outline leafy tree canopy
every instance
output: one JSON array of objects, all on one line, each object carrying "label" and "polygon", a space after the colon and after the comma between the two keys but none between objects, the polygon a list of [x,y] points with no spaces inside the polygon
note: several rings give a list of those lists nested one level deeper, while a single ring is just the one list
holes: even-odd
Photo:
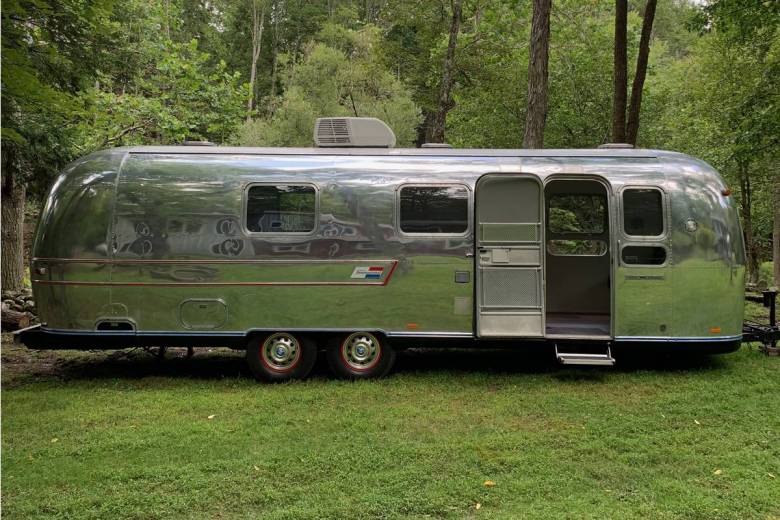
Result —
[{"label": "leafy tree canopy", "polygon": [[251,121],[245,124],[237,141],[243,145],[268,146],[311,146],[314,122],[317,117],[334,116],[379,117],[395,131],[399,146],[410,146],[416,136],[416,127],[420,121],[420,112],[403,84],[378,61],[372,51],[379,41],[379,30],[372,24],[356,30],[327,22],[306,49],[304,59],[299,64],[286,57],[287,67],[283,82],[285,90],[283,95],[270,101],[273,115],[269,118]]}]

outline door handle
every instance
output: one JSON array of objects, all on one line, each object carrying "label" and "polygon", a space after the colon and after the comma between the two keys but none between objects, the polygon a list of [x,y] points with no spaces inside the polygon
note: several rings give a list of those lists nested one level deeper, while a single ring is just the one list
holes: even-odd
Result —
[{"label": "door handle", "polygon": [[465,257],[469,258],[473,258],[475,255],[474,251],[469,251],[465,253]]}]

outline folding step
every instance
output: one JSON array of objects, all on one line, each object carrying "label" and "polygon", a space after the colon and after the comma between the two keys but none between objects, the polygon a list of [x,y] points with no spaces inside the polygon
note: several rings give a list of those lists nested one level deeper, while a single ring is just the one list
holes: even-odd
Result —
[{"label": "folding step", "polygon": [[573,352],[567,353],[563,352],[559,352],[557,344],[555,346],[556,359],[562,364],[567,365],[594,365],[611,366],[615,364],[615,360],[611,355],[611,351],[609,346],[606,347],[606,353],[591,353]]}]

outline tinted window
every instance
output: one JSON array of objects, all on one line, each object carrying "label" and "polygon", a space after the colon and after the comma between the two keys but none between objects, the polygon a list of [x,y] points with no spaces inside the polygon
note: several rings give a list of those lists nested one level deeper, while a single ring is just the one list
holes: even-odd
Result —
[{"label": "tinted window", "polygon": [[247,229],[252,232],[275,233],[300,233],[313,231],[315,226],[315,219],[316,195],[313,187],[302,185],[262,185],[249,187],[247,201]]},{"label": "tinted window", "polygon": [[663,247],[653,246],[625,246],[622,251],[622,259],[624,264],[637,265],[661,265],[665,263],[666,259],[666,251]]},{"label": "tinted window", "polygon": [[606,216],[606,198],[602,195],[583,195],[554,195],[550,197],[548,205],[549,210],[548,217],[548,225],[550,232],[557,234],[567,234],[571,233],[586,234],[600,234],[604,232]]},{"label": "tinted window", "polygon": [[663,220],[662,193],[658,190],[654,189],[628,189],[623,192],[623,206],[624,230],[627,235],[638,236],[658,236],[663,234],[664,225]]},{"label": "tinted window", "polygon": [[402,188],[400,192],[400,227],[403,232],[410,233],[462,233],[466,231],[468,226],[468,190],[464,187],[457,186],[439,187],[423,187],[411,186]]}]

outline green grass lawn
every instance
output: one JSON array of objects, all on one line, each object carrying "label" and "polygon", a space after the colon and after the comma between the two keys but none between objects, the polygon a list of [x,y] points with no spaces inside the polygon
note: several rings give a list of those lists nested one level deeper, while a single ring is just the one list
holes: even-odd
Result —
[{"label": "green grass lawn", "polygon": [[780,518],[780,360],[745,348],[734,354],[697,361],[639,360],[609,368],[559,368],[546,355],[528,357],[516,351],[408,351],[399,357],[398,369],[385,380],[353,383],[333,380],[320,365],[310,381],[266,386],[250,380],[239,353],[218,351],[199,353],[191,360],[172,358],[160,364],[145,353],[35,353],[3,343],[2,500],[4,518],[537,518]]}]

